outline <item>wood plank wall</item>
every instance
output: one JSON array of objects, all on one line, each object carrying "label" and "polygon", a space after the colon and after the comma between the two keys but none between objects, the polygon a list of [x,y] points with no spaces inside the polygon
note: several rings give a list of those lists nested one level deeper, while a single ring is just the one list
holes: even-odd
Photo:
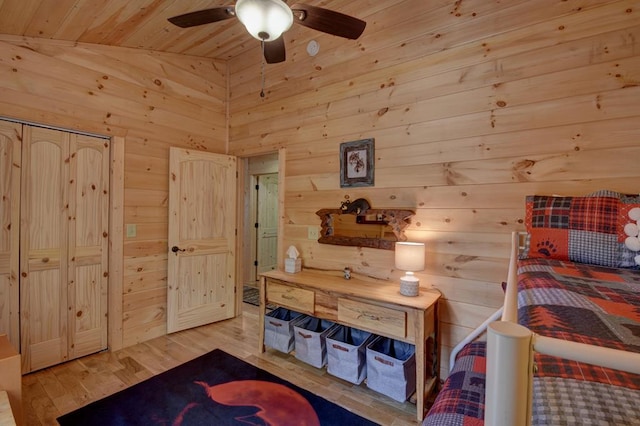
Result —
[{"label": "wood plank wall", "polygon": [[168,160],[169,145],[224,153],[226,149],[226,63],[208,59],[86,44],[73,44],[36,39],[0,36],[0,116],[111,136],[125,137],[124,224],[136,224],[137,236],[124,239],[124,273],[122,319],[122,342],[110,342],[112,346],[124,346],[166,334],[166,316]]},{"label": "wood plank wall", "polygon": [[[427,269],[419,275],[423,283],[439,289],[445,297],[440,307],[443,367],[451,348],[502,304],[501,282],[506,279],[510,232],[524,229],[524,197],[529,194],[584,194],[604,188],[633,193],[640,191],[640,6],[637,1],[575,0],[504,1],[454,0],[356,0],[348,2],[326,1],[323,6],[341,5],[341,11],[366,19],[368,26],[358,41],[340,39],[295,25],[285,36],[288,57],[285,63],[266,66],[266,98],[260,99],[260,49],[230,60],[230,154],[250,155],[286,148],[284,230],[284,247],[294,244],[301,251],[304,266],[338,271],[349,265],[357,273],[398,281],[401,272],[394,270],[392,251],[323,245],[307,239],[307,227],[320,225],[315,210],[338,207],[345,198],[366,197],[374,208],[412,208],[418,212],[408,231],[408,239],[427,242]],[[339,188],[339,143],[371,137],[375,138],[375,188]],[[309,58],[304,49],[311,38],[321,43],[318,56]]]}]

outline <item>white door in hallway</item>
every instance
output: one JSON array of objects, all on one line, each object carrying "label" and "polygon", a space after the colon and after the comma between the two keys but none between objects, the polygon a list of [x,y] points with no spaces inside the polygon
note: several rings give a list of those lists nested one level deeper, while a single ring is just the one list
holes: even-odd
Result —
[{"label": "white door in hallway", "polygon": [[277,269],[277,241],[278,219],[278,173],[259,175],[257,180],[258,182],[258,206],[257,221],[258,225],[257,240],[257,273],[258,275],[264,272]]}]

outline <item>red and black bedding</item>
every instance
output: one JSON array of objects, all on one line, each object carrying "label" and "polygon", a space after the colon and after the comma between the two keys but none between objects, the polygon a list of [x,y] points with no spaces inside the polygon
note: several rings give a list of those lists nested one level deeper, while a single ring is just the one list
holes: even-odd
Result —
[{"label": "red and black bedding", "polygon": [[[526,259],[519,262],[518,305],[518,321],[539,335],[631,352],[640,352],[640,271],[589,265],[566,261],[539,259]],[[597,424],[636,425],[640,423],[640,376],[616,370],[535,353],[534,358],[537,370],[534,375],[532,423],[539,425],[564,424]]]},{"label": "red and black bedding", "polygon": [[466,345],[457,355],[455,364],[423,422],[423,426],[472,426],[484,424],[485,404],[486,358],[486,342],[478,341]]},{"label": "red and black bedding", "polygon": [[[539,335],[640,353],[640,271],[636,270],[609,268],[566,261],[538,259],[527,259],[519,261],[518,321]],[[536,370],[534,377],[532,425],[572,424],[599,424],[632,425],[640,424],[640,376],[632,374],[535,353]],[[464,348],[457,357],[456,363],[423,424],[431,426],[484,424],[484,389],[486,366],[486,346],[484,342],[474,342]]]},{"label": "red and black bedding", "polygon": [[[638,238],[638,221],[640,199],[608,191],[602,191],[586,197],[527,197],[527,215],[528,247],[524,258],[518,261],[518,322],[540,335],[632,352],[640,352],[640,272],[637,267],[640,248],[633,240]],[[640,376],[535,353],[535,364],[532,421],[534,425],[592,424],[640,425]],[[423,423],[430,426],[484,424],[484,388],[486,347],[483,342],[474,342],[461,350],[454,367]]]}]

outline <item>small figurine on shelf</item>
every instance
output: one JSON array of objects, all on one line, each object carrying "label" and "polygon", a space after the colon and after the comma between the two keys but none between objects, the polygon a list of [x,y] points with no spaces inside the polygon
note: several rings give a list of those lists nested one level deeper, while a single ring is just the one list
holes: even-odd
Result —
[{"label": "small figurine on shelf", "polygon": [[343,213],[355,213],[357,216],[368,210],[370,206],[369,202],[366,199],[360,198],[352,202],[348,199],[342,203],[340,208]]}]

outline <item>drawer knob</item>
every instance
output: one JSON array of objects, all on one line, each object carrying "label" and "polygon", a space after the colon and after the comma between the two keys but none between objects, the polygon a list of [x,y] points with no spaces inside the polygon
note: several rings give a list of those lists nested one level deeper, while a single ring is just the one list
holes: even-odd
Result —
[{"label": "drawer knob", "polygon": [[372,320],[376,321],[380,321],[381,320],[379,316],[377,316],[369,314],[363,313],[365,314],[360,315],[359,318],[363,318],[362,317]]}]

